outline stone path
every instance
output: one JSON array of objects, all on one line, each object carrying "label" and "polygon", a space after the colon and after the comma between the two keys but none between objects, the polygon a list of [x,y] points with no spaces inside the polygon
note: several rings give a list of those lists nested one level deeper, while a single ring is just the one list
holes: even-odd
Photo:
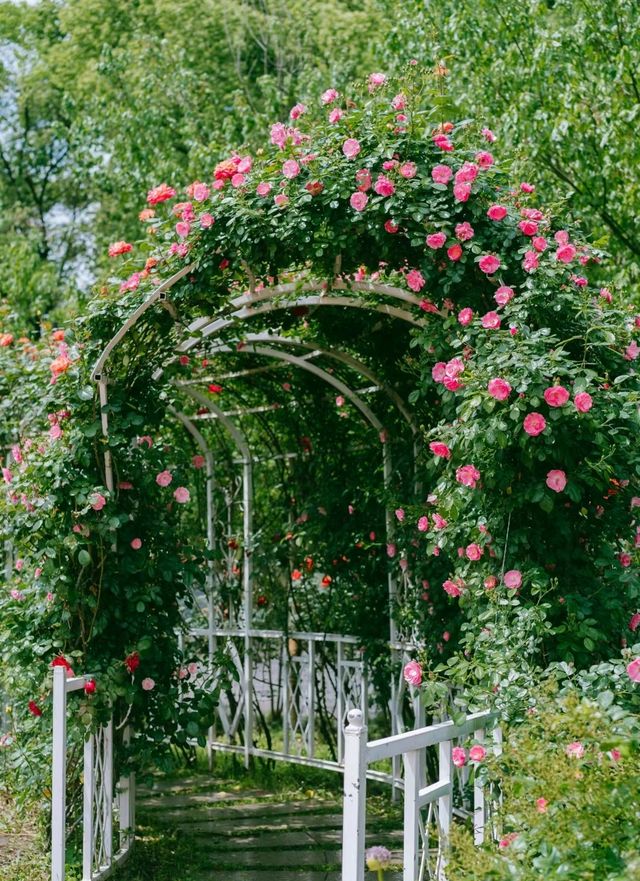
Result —
[{"label": "stone path", "polygon": [[[156,783],[152,789],[141,789],[138,794],[138,814],[140,823],[151,822],[156,830],[166,828],[189,837],[198,853],[197,881],[340,881],[342,818],[339,796],[278,801],[271,794],[259,790],[228,792],[216,790],[218,784],[212,777],[199,776]],[[367,846],[382,844],[390,849],[400,864],[402,837],[397,821],[373,817],[367,822]],[[385,881],[400,881],[400,872],[385,874]],[[367,878],[374,879],[374,873],[367,873]]]}]

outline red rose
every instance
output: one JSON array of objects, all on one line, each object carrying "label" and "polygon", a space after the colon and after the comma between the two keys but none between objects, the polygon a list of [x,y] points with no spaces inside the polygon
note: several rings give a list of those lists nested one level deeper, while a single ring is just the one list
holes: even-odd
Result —
[{"label": "red rose", "polygon": [[139,667],[140,663],[140,654],[136,651],[129,654],[125,659],[124,663],[129,673],[133,674],[135,670]]}]

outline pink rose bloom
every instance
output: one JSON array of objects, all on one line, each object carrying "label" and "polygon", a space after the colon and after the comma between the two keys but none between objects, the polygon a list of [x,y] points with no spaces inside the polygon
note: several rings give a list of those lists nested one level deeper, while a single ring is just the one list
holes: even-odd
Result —
[{"label": "pink rose bloom", "polygon": [[405,513],[404,509],[400,508],[395,510],[395,515],[397,519],[399,522],[403,522],[405,518]]},{"label": "pink rose bloom", "polygon": [[626,568],[630,567],[632,560],[631,555],[623,552],[618,555],[619,561],[622,567]]},{"label": "pink rose bloom", "polygon": [[553,469],[548,472],[546,479],[546,484],[549,488],[558,493],[563,491],[565,489],[567,482],[567,478],[565,473],[563,470]]},{"label": "pink rose bloom", "polygon": [[417,165],[412,162],[406,162],[399,166],[398,170],[401,176],[406,179],[411,179],[415,177],[417,173]]},{"label": "pink rose bloom", "polygon": [[199,454],[197,454],[192,457],[192,464],[194,468],[199,469],[203,468],[206,464],[206,460],[204,456]]},{"label": "pink rose bloom", "polygon": [[370,74],[368,81],[369,92],[372,92],[381,86],[385,84],[386,80],[386,74],[378,72],[375,72]]},{"label": "pink rose bloom", "polygon": [[146,691],[152,691],[155,687],[155,682],[152,678],[148,677],[142,680],[141,685],[142,689]]},{"label": "pink rose bloom", "polygon": [[548,802],[545,798],[540,798],[536,800],[536,808],[539,813],[546,813],[547,811]]},{"label": "pink rose bloom", "polygon": [[178,503],[183,504],[189,502],[190,498],[190,494],[188,489],[184,487],[178,487],[174,492],[174,497]]},{"label": "pink rose bloom", "polygon": [[298,103],[291,108],[289,115],[291,120],[296,120],[306,112],[307,108],[304,104]]},{"label": "pink rose bloom", "polygon": [[539,268],[539,258],[538,254],[534,251],[528,250],[525,254],[523,262],[523,269],[527,272],[532,272]]},{"label": "pink rose bloom", "polygon": [[328,119],[329,123],[333,125],[340,121],[340,120],[344,115],[344,111],[340,108],[335,108],[328,114]]},{"label": "pink rose bloom", "polygon": [[393,543],[388,543],[386,546],[387,557],[391,558],[395,557],[397,550],[397,546]]},{"label": "pink rose bloom", "polygon": [[428,235],[426,239],[426,243],[429,247],[433,249],[437,249],[441,247],[445,244],[446,240],[446,234],[442,232],[438,232],[433,234]]},{"label": "pink rose bloom", "polygon": [[456,480],[461,484],[471,488],[475,488],[478,480],[480,479],[480,472],[473,465],[469,464],[469,465],[460,466],[456,471]]},{"label": "pink rose bloom", "polygon": [[620,760],[622,756],[621,752],[617,749],[613,748],[609,753],[609,755],[612,761],[616,762],[620,761]]},{"label": "pink rose bloom", "polygon": [[538,225],[535,221],[531,220],[524,220],[519,222],[518,226],[522,233],[527,236],[535,236],[538,230]]},{"label": "pink rose bloom", "polygon": [[231,186],[234,188],[238,188],[242,186],[245,182],[246,177],[243,173],[236,172],[230,179]]},{"label": "pink rose bloom", "polygon": [[409,685],[418,686],[422,683],[422,667],[417,661],[413,660],[405,665],[403,672],[404,679]]},{"label": "pink rose bloom", "polygon": [[637,630],[640,625],[640,612],[635,612],[632,616],[629,622],[629,628],[633,633]]},{"label": "pink rose bloom", "polygon": [[385,221],[384,226],[385,231],[390,234],[396,234],[400,228],[390,219]]},{"label": "pink rose bloom", "polygon": [[574,396],[574,404],[577,410],[582,413],[586,413],[592,408],[593,402],[591,395],[586,392],[580,392]]},{"label": "pink rose bloom", "polygon": [[173,479],[173,475],[167,470],[166,470],[159,473],[156,477],[156,482],[159,486],[164,487],[169,486]]},{"label": "pink rose bloom", "polygon": [[106,504],[106,498],[102,494],[98,493],[93,493],[89,498],[89,502],[93,510],[98,511],[102,510]]},{"label": "pink rose bloom", "polygon": [[442,164],[438,164],[432,169],[431,174],[433,181],[436,183],[447,185],[453,176],[453,172],[450,167]]},{"label": "pink rose bloom", "polygon": [[331,88],[323,92],[321,96],[322,104],[327,105],[333,103],[339,96],[338,90]]},{"label": "pink rose bloom", "polygon": [[501,378],[495,378],[490,380],[487,387],[489,394],[497,400],[502,401],[506,400],[509,396],[512,390],[510,384],[505,380]]},{"label": "pink rose bloom", "polygon": [[454,183],[453,194],[456,201],[464,203],[468,201],[471,193],[471,182],[462,182],[460,183]]},{"label": "pink rose bloom", "polygon": [[176,233],[179,237],[184,238],[188,236],[190,231],[190,224],[185,221],[179,221],[175,226]]},{"label": "pink rose bloom", "polygon": [[171,198],[176,195],[176,190],[165,183],[163,183],[158,186],[150,190],[147,195],[147,201],[149,205],[154,206]]},{"label": "pink rose bloom", "polygon": [[357,139],[349,138],[344,143],[342,149],[343,153],[348,159],[352,159],[359,154],[361,150],[361,146]]},{"label": "pink rose bloom", "polygon": [[529,435],[533,437],[537,436],[543,432],[546,426],[546,421],[543,415],[536,412],[532,412],[525,417],[523,424],[524,431]]},{"label": "pink rose bloom", "polygon": [[473,318],[473,312],[471,308],[467,307],[458,312],[458,321],[461,325],[466,326],[472,322]]},{"label": "pink rose bloom", "polygon": [[491,129],[484,127],[481,132],[485,139],[488,143],[492,143],[496,141],[496,136]]},{"label": "pink rose bloom", "polygon": [[483,555],[483,548],[475,543],[471,543],[466,547],[465,552],[467,558],[472,561],[479,561]]},{"label": "pink rose bloom", "polygon": [[635,340],[628,344],[630,345],[626,348],[624,358],[627,360],[636,360],[640,354],[640,348]]},{"label": "pink rose bloom", "polygon": [[466,241],[471,239],[474,235],[474,229],[467,221],[457,224],[455,227],[455,234],[459,241]]},{"label": "pink rose bloom", "polygon": [[495,589],[498,583],[497,577],[492,575],[484,579],[484,587],[488,590]]},{"label": "pink rose bloom", "polygon": [[535,186],[527,182],[523,182],[520,184],[520,188],[522,192],[530,194],[534,192],[535,190]]},{"label": "pink rose bloom", "polygon": [[460,260],[463,252],[461,245],[457,243],[447,249],[447,255],[450,260],[454,262]]},{"label": "pink rose bloom", "polygon": [[532,240],[532,246],[537,252],[542,253],[547,249],[548,245],[547,241],[544,237],[540,236],[534,236]]},{"label": "pink rose bloom", "polygon": [[366,193],[357,191],[351,195],[350,200],[350,204],[353,209],[359,212],[364,210],[368,202],[368,197]]},{"label": "pink rose bloom", "polygon": [[419,518],[417,525],[418,531],[423,532],[428,531],[429,526],[429,522],[427,516],[423,515],[423,516]]},{"label": "pink rose bloom", "polygon": [[146,444],[149,450],[153,445],[153,440],[151,436],[140,436],[137,440],[138,445]]},{"label": "pink rose bloom", "polygon": [[452,750],[452,758],[453,764],[457,767],[463,767],[466,763],[466,752],[464,748],[460,747],[454,747]]},{"label": "pink rose bloom", "polygon": [[512,589],[516,589],[520,587],[522,583],[522,576],[520,570],[508,570],[504,575],[503,580],[506,587]]},{"label": "pink rose bloom", "polygon": [[501,319],[497,312],[491,311],[482,316],[481,322],[484,329],[499,329],[501,324]]},{"label": "pink rose bloom", "polygon": [[446,528],[447,522],[440,514],[434,513],[432,518],[434,527],[436,530],[440,530]]},{"label": "pink rose bloom", "polygon": [[475,156],[475,161],[481,168],[485,169],[491,166],[494,162],[494,157],[490,152],[486,151],[479,151]]},{"label": "pink rose bloom", "polygon": [[455,183],[472,183],[477,177],[479,172],[479,168],[477,164],[465,161],[461,167],[456,173],[455,178]]},{"label": "pink rose bloom", "polygon": [[498,204],[494,204],[489,208],[487,212],[487,216],[492,220],[496,221],[500,221],[506,217],[508,212],[506,207]]},{"label": "pink rose bloom", "polygon": [[445,152],[449,152],[453,151],[454,147],[451,141],[446,135],[442,133],[438,133],[432,137],[433,142],[437,147]]},{"label": "pink rose bloom", "polygon": [[495,255],[485,255],[478,260],[478,265],[481,271],[488,275],[494,274],[501,266],[500,260]]},{"label": "pink rose bloom", "polygon": [[437,362],[432,369],[432,377],[435,382],[440,383],[445,379],[446,375],[446,370],[447,366],[445,362]]},{"label": "pink rose bloom", "polygon": [[141,549],[142,545],[142,542],[140,538],[135,538],[131,541],[130,545],[132,549],[137,550]]},{"label": "pink rose bloom", "polygon": [[297,161],[290,159],[284,162],[282,168],[282,172],[283,176],[289,179],[295,178],[300,172],[300,167]]},{"label": "pink rose bloom", "polygon": [[366,169],[361,169],[355,172],[355,178],[358,191],[365,192],[371,188],[372,182],[370,172]]},{"label": "pink rose bloom", "polygon": [[391,196],[395,191],[395,186],[389,178],[383,175],[379,175],[374,186],[375,191],[378,195],[387,196]]},{"label": "pink rose bloom", "polygon": [[485,747],[479,744],[475,744],[470,748],[469,753],[469,760],[476,762],[482,762],[486,757],[486,751]]},{"label": "pink rose bloom", "polygon": [[640,656],[631,661],[626,667],[626,671],[630,679],[635,682],[640,682]]},{"label": "pink rose bloom", "polygon": [[451,580],[447,580],[442,584],[443,588],[447,594],[455,598],[460,597],[463,592],[463,585],[460,581],[456,582]]},{"label": "pink rose bloom", "polygon": [[464,370],[464,362],[459,358],[452,358],[445,366],[445,377],[456,377],[461,374]]},{"label": "pink rose bloom", "polygon": [[555,386],[551,387],[548,387],[544,392],[543,396],[547,404],[551,407],[560,407],[565,405],[569,399],[570,395],[568,390],[562,386]]},{"label": "pink rose bloom", "polygon": [[200,217],[199,221],[201,228],[205,229],[209,228],[213,225],[214,221],[214,217],[209,213],[205,212]]},{"label": "pink rose bloom", "polygon": [[436,456],[441,457],[448,459],[450,458],[451,454],[450,448],[445,443],[441,442],[432,442],[429,444],[429,448]]},{"label": "pink rose bloom", "polygon": [[580,759],[584,757],[585,753],[585,749],[583,744],[579,741],[575,741],[567,745],[566,750],[567,757]]},{"label": "pink rose bloom", "polygon": [[514,292],[512,288],[507,286],[500,286],[496,291],[494,295],[494,299],[499,306],[503,306],[507,305],[514,296]]},{"label": "pink rose bloom", "polygon": [[267,196],[270,192],[272,188],[272,184],[268,182],[264,181],[257,184],[256,191],[257,195],[262,196],[262,197]]},{"label": "pink rose bloom", "polygon": [[566,245],[569,241],[569,235],[567,231],[563,230],[558,230],[554,235],[554,240],[560,245]]},{"label": "pink rose bloom", "polygon": [[558,261],[568,264],[574,260],[577,254],[577,249],[571,243],[561,244],[556,251],[555,256]]},{"label": "pink rose bloom", "polygon": [[412,269],[406,274],[406,282],[408,287],[415,292],[419,292],[426,283],[424,278],[418,270]]},{"label": "pink rose bloom", "polygon": [[206,200],[209,196],[210,192],[209,187],[204,183],[198,182],[194,184],[193,191],[193,199],[198,202]]}]

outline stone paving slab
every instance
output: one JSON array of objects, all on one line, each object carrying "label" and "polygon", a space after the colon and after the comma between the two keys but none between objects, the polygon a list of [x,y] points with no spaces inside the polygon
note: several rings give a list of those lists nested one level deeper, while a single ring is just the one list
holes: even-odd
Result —
[{"label": "stone paving slab", "polygon": [[[192,808],[190,800],[182,809],[172,810],[163,810],[162,814],[155,816],[157,807],[165,808],[168,803],[164,800],[157,805],[153,804],[154,822],[165,822],[174,824],[178,821],[190,822],[218,818],[222,820],[230,820],[240,818],[248,819],[255,817],[258,823],[262,817],[270,818],[275,816],[295,814],[297,817],[318,812],[335,812],[337,804],[333,801],[313,801],[282,803],[265,801],[218,808],[219,800],[212,799],[204,805],[201,801]],[[147,808],[148,803],[139,806],[141,816]]]},{"label": "stone paving slab", "polygon": [[[341,873],[333,871],[308,871],[292,872],[286,871],[273,875],[272,870],[249,869],[251,870],[214,870],[201,875],[202,881],[341,881]],[[402,881],[402,875],[385,873],[385,881]]]},{"label": "stone paving slab", "polygon": [[213,850],[209,847],[210,839],[203,839],[196,837],[194,841],[200,853],[208,852],[211,856],[211,863],[212,867],[235,869],[245,868],[274,869],[282,868],[290,870],[299,866],[333,869],[337,870],[340,866],[340,851],[319,849],[313,850],[272,850],[250,849],[230,852],[226,853]]},{"label": "stone paving slab", "polygon": [[[242,850],[247,848],[276,849],[284,849],[330,845],[339,846],[342,841],[342,829],[321,830],[271,831],[266,832],[258,831],[240,836],[227,836],[223,837],[215,835],[215,827],[209,840],[209,849],[214,849],[218,851],[229,851]],[[383,833],[385,841],[394,840],[402,840],[402,830],[388,830]],[[198,826],[192,831],[200,838],[199,831],[205,831]],[[375,833],[368,829],[371,834],[366,837],[373,839]],[[371,845],[377,842],[371,841]]]},{"label": "stone paving slab", "polygon": [[270,793],[260,790],[246,791],[241,793],[219,792],[214,793],[208,792],[179,795],[153,796],[145,799],[140,806],[143,810],[177,808],[189,808],[194,805],[213,804],[224,802],[237,802],[243,799],[251,799],[270,798]]}]

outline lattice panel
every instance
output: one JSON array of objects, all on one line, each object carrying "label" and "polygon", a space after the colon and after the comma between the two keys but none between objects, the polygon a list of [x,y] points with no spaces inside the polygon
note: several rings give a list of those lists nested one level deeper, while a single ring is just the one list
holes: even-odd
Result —
[{"label": "lattice panel", "polygon": [[113,803],[112,748],[112,723],[93,734],[93,754],[91,795],[92,825],[93,832],[92,841],[91,872],[93,876],[110,865],[112,853]]},{"label": "lattice panel", "polygon": [[285,669],[287,680],[285,716],[286,735],[287,739],[285,750],[292,755],[312,757],[314,752],[313,699],[313,678],[315,674],[311,656],[305,653],[300,656],[291,657]]}]

